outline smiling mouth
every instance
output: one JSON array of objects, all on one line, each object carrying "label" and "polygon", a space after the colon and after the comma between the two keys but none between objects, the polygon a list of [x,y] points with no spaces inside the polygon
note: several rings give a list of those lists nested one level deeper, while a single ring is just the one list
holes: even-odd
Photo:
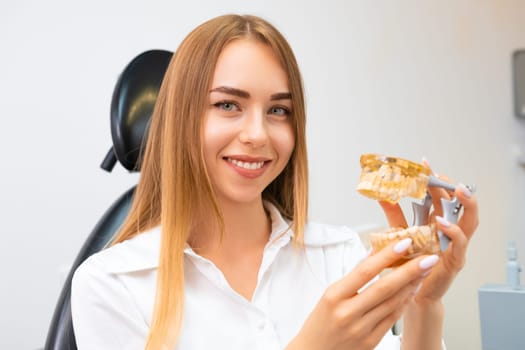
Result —
[{"label": "smiling mouth", "polygon": [[249,170],[255,170],[260,169],[264,166],[265,162],[265,161],[252,162],[242,161],[235,159],[229,158],[225,158],[228,162],[236,166],[237,167]]}]

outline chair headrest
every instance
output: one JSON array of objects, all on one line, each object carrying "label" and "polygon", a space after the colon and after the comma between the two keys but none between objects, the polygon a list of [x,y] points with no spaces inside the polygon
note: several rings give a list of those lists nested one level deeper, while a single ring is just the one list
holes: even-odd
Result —
[{"label": "chair headrest", "polygon": [[100,167],[110,172],[117,160],[129,171],[140,171],[140,161],[139,157],[141,149],[147,135],[150,120],[159,90],[173,52],[162,50],[149,50],[138,55],[127,65],[117,81],[113,94],[111,104],[111,132],[113,145]]}]

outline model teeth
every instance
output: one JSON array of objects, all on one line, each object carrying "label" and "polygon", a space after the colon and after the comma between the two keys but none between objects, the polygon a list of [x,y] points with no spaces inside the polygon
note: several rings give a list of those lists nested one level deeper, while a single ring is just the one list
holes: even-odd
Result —
[{"label": "model teeth", "polygon": [[246,162],[240,161],[235,159],[227,158],[228,161],[238,167],[246,169],[253,170],[260,169],[264,165],[264,161],[258,162]]}]

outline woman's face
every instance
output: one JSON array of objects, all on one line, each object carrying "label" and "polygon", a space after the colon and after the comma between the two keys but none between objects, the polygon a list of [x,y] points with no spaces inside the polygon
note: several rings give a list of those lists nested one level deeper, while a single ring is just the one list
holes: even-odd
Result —
[{"label": "woman's face", "polygon": [[262,191],[279,175],[288,162],[293,150],[295,141],[291,119],[292,105],[287,76],[278,59],[269,47],[257,41],[248,39],[240,39],[232,42],[224,48],[218,59],[211,86],[208,95],[208,106],[205,114],[203,139],[204,155],[206,166],[219,202],[246,203],[260,200]]}]

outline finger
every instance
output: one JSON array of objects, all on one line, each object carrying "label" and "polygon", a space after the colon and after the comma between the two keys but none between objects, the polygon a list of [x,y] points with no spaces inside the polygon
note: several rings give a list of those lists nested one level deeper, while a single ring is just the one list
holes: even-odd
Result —
[{"label": "finger", "polygon": [[453,183],[453,181],[451,181],[451,179],[446,176],[440,175],[434,172],[431,167],[428,161],[424,156],[421,163],[421,164],[430,170],[430,174],[435,177],[447,182]]},{"label": "finger", "polygon": [[[443,211],[441,202],[441,198],[450,199],[450,194],[444,189],[439,187],[429,186],[428,191],[432,199],[433,206],[434,208],[433,215],[437,215],[442,216]],[[451,182],[449,178],[436,174],[432,169],[427,159],[423,157],[421,164],[430,170],[431,175],[447,182]]]},{"label": "finger", "polygon": [[429,169],[430,170],[430,174],[433,174],[434,176],[438,176],[433,170],[428,161],[425,156],[424,158],[423,156],[421,163],[424,167]]},{"label": "finger", "polygon": [[[401,291],[406,286],[420,281],[436,265],[439,260],[438,255],[428,255],[416,258],[395,269],[387,275],[382,277],[361,293],[355,297],[356,305],[356,313],[364,315]],[[390,313],[387,309],[386,313]]]},{"label": "finger", "polygon": [[379,336],[381,340],[394,325],[397,320],[399,320],[405,311],[409,303],[407,302],[401,307],[397,309],[388,316],[383,319],[370,333],[371,337],[375,340]]},{"label": "finger", "polygon": [[[434,209],[433,214],[438,216],[442,216],[443,215],[443,211],[441,199],[444,198],[448,200],[450,200],[451,196],[448,191],[440,187],[435,187],[433,186],[428,188],[428,192],[429,192],[432,199],[432,201]],[[448,182],[450,182],[445,179],[445,177],[441,177],[439,178]]]},{"label": "finger", "polygon": [[382,271],[399,259],[404,255],[412,243],[412,239],[407,238],[398,242],[392,243],[388,246],[377,253],[370,256],[363,260],[357,267],[344,277],[330,286],[325,293],[325,297],[335,302],[354,296],[358,293],[358,291],[368,283]]},{"label": "finger", "polygon": [[458,224],[461,228],[468,239],[470,239],[472,236],[479,223],[478,209],[478,205],[476,197],[472,193],[468,188],[461,183],[456,189],[455,194],[460,202],[464,206],[464,211],[462,216]]},{"label": "finger", "polygon": [[393,294],[375,307],[363,315],[361,319],[366,323],[370,325],[370,331],[371,331],[386,318],[400,308],[406,303],[412,299],[421,285],[422,281],[422,277],[419,277],[402,287],[398,292]]},{"label": "finger", "polygon": [[393,227],[400,227],[407,228],[407,223],[405,217],[399,204],[397,203],[392,203],[385,201],[378,201],[383,210],[390,226]]},{"label": "finger", "polygon": [[[422,279],[418,279],[405,286],[394,295],[387,299],[377,307],[362,315],[353,313],[353,306],[357,303],[351,299],[346,300],[346,304],[341,305],[341,314],[346,315],[346,319],[345,323],[351,324],[351,327],[345,327],[350,333],[363,335],[367,338],[368,345],[375,347],[377,344],[400,317],[409,301],[412,300],[415,293]],[[352,338],[352,334],[348,335]]]},{"label": "finger", "polygon": [[466,252],[468,244],[468,238],[459,226],[451,223],[442,217],[436,216],[436,221],[440,230],[452,241],[445,253],[451,258],[449,259],[443,259],[444,263],[451,266],[445,266],[453,271],[458,271],[465,265]]}]

